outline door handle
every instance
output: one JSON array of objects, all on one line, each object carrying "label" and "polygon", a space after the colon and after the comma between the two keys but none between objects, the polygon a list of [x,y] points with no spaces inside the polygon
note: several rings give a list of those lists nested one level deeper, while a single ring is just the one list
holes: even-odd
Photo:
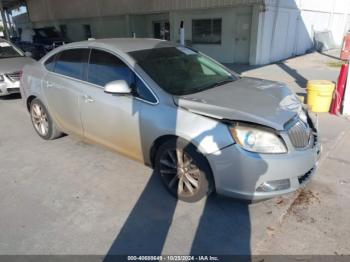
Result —
[{"label": "door handle", "polygon": [[92,97],[88,95],[84,95],[83,97],[86,103],[93,103],[95,101]]},{"label": "door handle", "polygon": [[47,81],[47,86],[46,84],[47,88],[51,88],[55,86],[54,85],[52,82]]}]

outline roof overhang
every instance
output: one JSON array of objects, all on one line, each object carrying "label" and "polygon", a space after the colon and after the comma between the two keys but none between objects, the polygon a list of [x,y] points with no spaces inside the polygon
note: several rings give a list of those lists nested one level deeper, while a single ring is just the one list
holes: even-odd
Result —
[{"label": "roof overhang", "polygon": [[[3,9],[11,10],[16,9],[23,5],[27,1],[23,0],[0,0],[2,3]],[[0,6],[1,8],[1,3]]]}]

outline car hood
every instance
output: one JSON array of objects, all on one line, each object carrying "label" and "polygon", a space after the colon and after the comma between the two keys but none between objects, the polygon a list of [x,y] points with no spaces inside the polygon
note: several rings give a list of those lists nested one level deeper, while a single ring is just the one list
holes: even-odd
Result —
[{"label": "car hood", "polygon": [[264,80],[252,78],[242,78],[237,81],[214,88],[205,91],[190,95],[174,97],[174,102],[180,107],[186,109],[195,113],[219,119],[251,122],[271,127],[277,130],[283,130],[286,123],[300,113],[302,106],[298,98],[285,84]]},{"label": "car hood", "polygon": [[6,58],[0,59],[0,73],[10,73],[14,72],[21,71],[25,65],[29,64],[34,62],[34,60],[28,57],[17,57],[13,58]]}]

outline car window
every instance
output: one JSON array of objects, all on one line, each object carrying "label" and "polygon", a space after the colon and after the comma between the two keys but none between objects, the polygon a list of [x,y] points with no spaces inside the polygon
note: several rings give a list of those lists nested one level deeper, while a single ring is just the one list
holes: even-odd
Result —
[{"label": "car window", "polygon": [[55,64],[56,58],[55,60],[56,56],[57,55],[54,55],[52,56],[48,59],[46,60],[45,65],[46,69],[49,71],[54,71]]},{"label": "car window", "polygon": [[89,53],[89,49],[69,49],[71,50],[66,50],[61,52],[58,56],[55,63],[54,72],[60,74],[82,80],[85,80],[84,73],[88,61]]},{"label": "car window", "polygon": [[94,84],[101,86],[105,86],[106,84],[116,80],[124,80],[131,86],[133,79],[133,73],[131,69],[123,62],[118,58],[110,53],[99,50],[94,50],[94,48],[91,52],[89,65],[88,70],[88,81]]},{"label": "car window", "polygon": [[134,87],[136,90],[136,96],[144,100],[148,101],[152,103],[156,103],[157,101],[155,97],[142,81],[135,75],[135,80]]},{"label": "car window", "polygon": [[92,49],[88,69],[88,82],[101,86],[105,86],[106,84],[116,80],[123,80],[127,82],[129,86],[133,89],[134,96],[153,103],[157,102],[156,98],[136,74],[122,61],[114,55],[104,51]]},{"label": "car window", "polygon": [[169,47],[165,48],[155,48],[130,52],[129,55],[135,59],[140,67],[162,88],[171,95],[181,96],[200,92],[226,84],[226,83],[236,81],[238,78],[234,74],[218,63],[196,51],[185,47]]}]

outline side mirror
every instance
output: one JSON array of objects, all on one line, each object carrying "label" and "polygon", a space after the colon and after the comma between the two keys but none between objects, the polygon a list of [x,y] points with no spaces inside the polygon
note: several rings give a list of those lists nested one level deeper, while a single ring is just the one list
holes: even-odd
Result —
[{"label": "side mirror", "polygon": [[26,57],[32,57],[32,53],[28,51],[27,51],[24,53]]},{"label": "side mirror", "polygon": [[123,80],[118,80],[108,83],[104,88],[104,92],[111,94],[116,94],[123,95],[130,94],[132,91],[127,82]]}]

